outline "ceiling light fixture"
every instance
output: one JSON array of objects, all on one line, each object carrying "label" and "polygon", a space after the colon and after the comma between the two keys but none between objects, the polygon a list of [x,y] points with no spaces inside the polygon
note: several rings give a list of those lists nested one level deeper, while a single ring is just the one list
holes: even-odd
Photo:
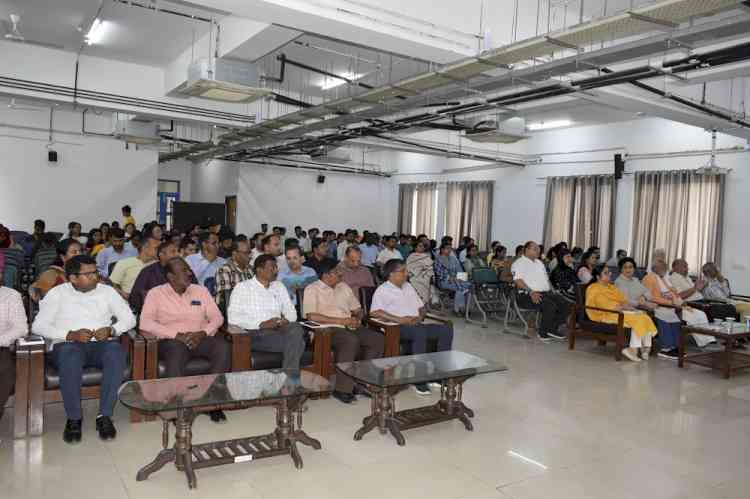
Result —
[{"label": "ceiling light fixture", "polygon": [[85,37],[85,41],[87,45],[99,44],[103,39],[108,22],[104,21],[97,17],[92,23]]},{"label": "ceiling light fixture", "polygon": [[363,77],[365,75],[347,72],[338,77],[326,77],[321,86],[321,90],[328,90],[345,84],[348,82],[345,80],[355,81]]},{"label": "ceiling light fixture", "polygon": [[572,125],[574,123],[570,120],[560,120],[558,121],[553,121],[536,123],[532,123],[527,126],[528,130],[533,131],[545,130],[549,129],[565,127]]}]

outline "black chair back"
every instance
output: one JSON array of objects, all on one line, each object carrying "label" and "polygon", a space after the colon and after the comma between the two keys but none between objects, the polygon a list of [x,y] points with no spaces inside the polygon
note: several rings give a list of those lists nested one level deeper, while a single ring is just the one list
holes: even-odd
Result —
[{"label": "black chair back", "polygon": [[299,288],[295,290],[296,302],[295,306],[299,320],[304,320],[303,313],[303,307],[304,289]]},{"label": "black chair back", "polygon": [[365,317],[369,315],[375,290],[378,289],[375,287],[361,287],[359,290],[359,295],[360,303],[362,307],[363,313]]}]

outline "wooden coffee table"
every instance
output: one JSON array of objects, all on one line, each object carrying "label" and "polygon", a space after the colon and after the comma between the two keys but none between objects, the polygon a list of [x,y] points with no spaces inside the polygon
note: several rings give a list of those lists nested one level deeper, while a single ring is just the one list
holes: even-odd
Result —
[{"label": "wooden coffee table", "polygon": [[[750,338],[750,331],[744,323],[734,323],[732,331],[728,332],[724,325],[709,324],[698,326],[682,326],[678,347],[679,351],[678,367],[683,368],[686,362],[722,371],[724,379],[729,379],[734,371],[750,367],[750,354],[739,352],[734,349],[737,341],[742,338]],[[723,342],[725,347],[723,351],[704,352],[686,355],[685,348],[686,337],[693,333],[697,333],[712,336],[719,342]]]},{"label": "wooden coffee table", "polygon": [[[446,351],[433,353],[377,359],[337,364],[336,368],[340,375],[346,375],[372,395],[371,415],[363,419],[363,426],[354,433],[354,440],[361,440],[364,435],[377,428],[381,434],[390,433],[400,447],[407,443],[401,431],[455,419],[460,420],[468,431],[473,431],[473,426],[469,418],[474,418],[474,412],[462,402],[463,385],[466,380],[479,374],[506,371],[507,367],[474,355],[458,351]],[[441,399],[433,405],[400,411],[396,411],[395,395],[409,385],[430,382],[441,382]]]},{"label": "wooden coffee table", "polygon": [[[200,376],[131,381],[120,387],[119,400],[127,407],[147,413],[155,413],[163,420],[162,449],[153,461],[143,467],[137,474],[137,481],[142,481],[171,462],[186,475],[190,490],[197,487],[196,469],[249,461],[283,455],[289,455],[299,470],[304,466],[297,446],[297,442],[320,450],[320,442],[308,436],[302,429],[302,413],[304,402],[311,396],[331,392],[331,386],[326,379],[307,371],[274,369],[266,371],[250,371]],[[192,444],[192,425],[197,415],[217,409],[241,409],[256,406],[273,406],[276,410],[276,429],[268,434],[200,444]],[[175,444],[169,449],[169,429],[171,423],[175,428]]]}]

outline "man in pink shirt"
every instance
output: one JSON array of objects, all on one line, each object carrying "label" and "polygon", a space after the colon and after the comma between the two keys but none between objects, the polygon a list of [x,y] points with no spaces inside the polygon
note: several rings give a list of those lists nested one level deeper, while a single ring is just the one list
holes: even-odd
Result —
[{"label": "man in pink shirt", "polygon": [[[205,287],[191,283],[192,273],[188,265],[182,258],[177,257],[169,260],[166,266],[167,283],[153,288],[148,292],[140,317],[140,329],[160,338],[159,347],[159,358],[166,363],[166,377],[184,377],[185,367],[189,360],[196,357],[206,358],[210,363],[212,375],[227,372],[231,369],[231,345],[222,337],[217,337],[216,333],[223,323],[223,317],[211,295]],[[215,411],[210,414],[212,421],[219,423],[226,421],[226,417],[222,411]]]}]

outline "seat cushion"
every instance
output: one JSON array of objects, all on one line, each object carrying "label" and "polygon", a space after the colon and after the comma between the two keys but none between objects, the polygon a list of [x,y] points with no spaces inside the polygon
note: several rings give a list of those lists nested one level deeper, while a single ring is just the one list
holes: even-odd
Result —
[{"label": "seat cushion", "polygon": [[[211,366],[209,361],[204,358],[196,357],[198,358],[192,358],[186,363],[184,375],[187,376],[193,376],[206,374],[210,373]],[[166,366],[165,362],[160,360],[158,363],[158,377],[162,378],[166,377]]]},{"label": "seat cushion", "polygon": [[[59,373],[48,357],[47,356],[45,371],[45,389],[48,390],[58,389],[60,385],[60,380]],[[101,383],[102,375],[102,371],[97,368],[90,367],[83,370],[82,386],[96,386]],[[129,361],[123,374],[123,380],[127,380],[131,378],[131,366]]]}]

